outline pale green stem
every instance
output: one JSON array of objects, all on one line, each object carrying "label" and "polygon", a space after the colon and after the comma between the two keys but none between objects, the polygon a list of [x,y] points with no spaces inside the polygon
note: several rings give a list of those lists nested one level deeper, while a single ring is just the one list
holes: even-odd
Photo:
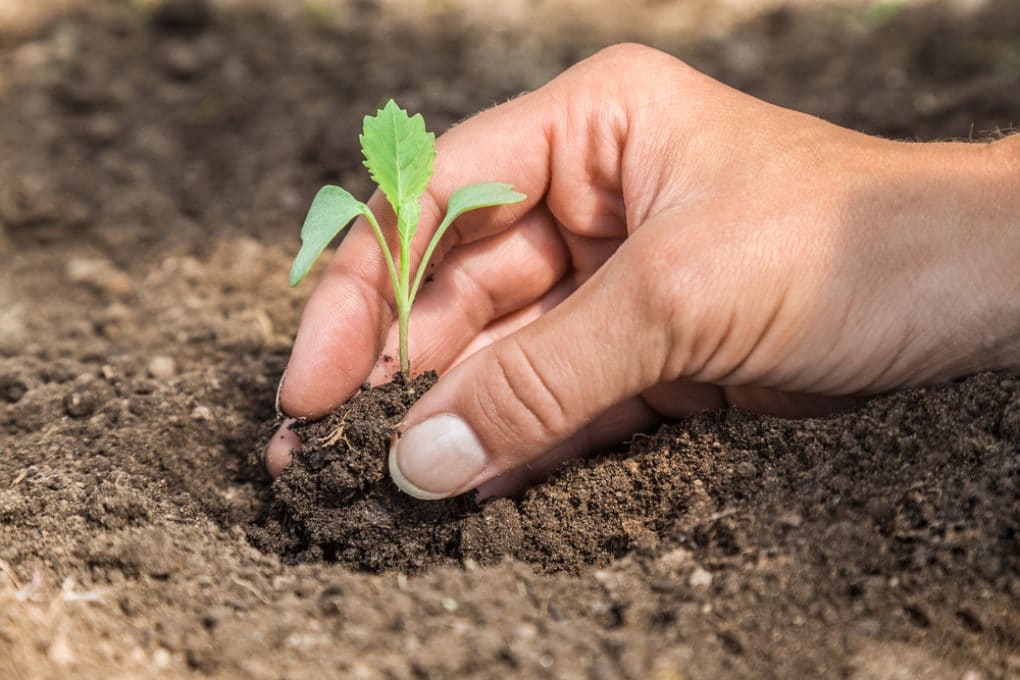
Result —
[{"label": "pale green stem", "polygon": [[399,341],[400,371],[408,378],[410,373],[408,344],[409,316],[411,305],[411,301],[409,297],[410,285],[410,242],[402,240],[400,250],[400,283],[397,292],[398,325]]},{"label": "pale green stem", "polygon": [[416,296],[424,277],[429,262],[435,249],[448,228],[453,221],[453,215],[447,214],[430,241],[419,264],[413,285],[410,290],[409,301],[409,305],[413,305]]},{"label": "pale green stem", "polygon": [[400,304],[399,299],[400,284],[392,255],[382,231],[374,215],[366,205],[362,205],[362,212],[370,224],[374,231],[384,256],[385,261],[393,287],[398,308]]}]

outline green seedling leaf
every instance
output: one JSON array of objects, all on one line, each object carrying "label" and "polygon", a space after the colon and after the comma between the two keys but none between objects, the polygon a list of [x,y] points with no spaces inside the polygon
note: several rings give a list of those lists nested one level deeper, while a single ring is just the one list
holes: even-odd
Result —
[{"label": "green seedling leaf", "polygon": [[[447,207],[447,213],[439,228],[440,232],[444,230],[463,213],[477,209],[515,203],[522,201],[526,198],[525,194],[515,191],[512,185],[494,182],[482,182],[473,184],[463,187],[454,193],[449,200]],[[440,239],[443,233],[438,232]]]},{"label": "green seedling leaf", "polygon": [[290,285],[295,286],[306,276],[313,263],[334,238],[358,215],[368,211],[367,206],[353,197],[348,191],[333,185],[326,185],[320,189],[313,200],[301,230],[302,245],[293,263],[290,275]]},{"label": "green seedling leaf", "polygon": [[442,237],[455,220],[466,212],[483,208],[516,203],[524,200],[526,195],[516,191],[510,184],[491,182],[472,184],[461,188],[452,195],[448,202],[446,214],[429,244],[420,263],[410,295],[410,301],[413,302],[432,254]]},{"label": "green seedling leaf", "polygon": [[402,243],[409,243],[417,226],[419,200],[424,193],[432,175],[435,156],[435,134],[427,132],[423,117],[419,114],[411,117],[391,99],[375,116],[365,116],[362,133],[359,138],[365,158],[365,164],[374,180],[386,196],[398,219],[398,228]]},{"label": "green seedling leaf", "polygon": [[301,231],[302,245],[291,268],[290,283],[295,286],[306,276],[313,263],[331,241],[359,214],[364,215],[380,246],[392,285],[398,320],[400,367],[405,376],[409,375],[408,326],[410,309],[434,251],[446,231],[459,216],[470,210],[519,202],[527,198],[505,183],[480,183],[463,187],[452,195],[448,203],[447,212],[428,245],[411,284],[410,245],[418,226],[421,209],[420,201],[432,176],[435,156],[435,135],[427,131],[421,114],[411,117],[391,100],[373,116],[366,116],[360,140],[365,158],[365,165],[391,205],[396,216],[399,247],[392,251],[378,220],[369,208],[342,188],[330,185],[323,187],[313,200]]}]

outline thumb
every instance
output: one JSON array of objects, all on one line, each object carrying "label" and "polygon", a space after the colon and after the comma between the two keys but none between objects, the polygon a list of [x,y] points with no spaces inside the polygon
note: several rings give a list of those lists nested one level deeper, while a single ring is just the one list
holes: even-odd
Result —
[{"label": "thumb", "polygon": [[429,501],[465,492],[494,477],[535,460],[571,436],[615,404],[658,382],[669,339],[661,323],[650,323],[649,311],[655,306],[642,302],[640,279],[628,263],[626,243],[600,270],[569,298],[540,319],[469,357],[440,379],[409,412],[390,451],[389,470],[396,484],[407,494]]}]

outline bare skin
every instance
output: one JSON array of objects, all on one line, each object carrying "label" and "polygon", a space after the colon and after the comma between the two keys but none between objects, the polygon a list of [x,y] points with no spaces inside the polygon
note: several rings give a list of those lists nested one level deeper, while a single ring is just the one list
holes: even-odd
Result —
[{"label": "bare skin", "polygon": [[[400,487],[418,498],[437,499],[478,487],[483,495],[508,493],[541,477],[563,460],[617,442],[662,420],[730,404],[789,417],[825,412],[845,398],[992,369],[1020,368],[1020,141],[1010,137],[991,144],[901,143],[869,137],[741,94],[650,48],[622,44],[580,63],[541,89],[471,118],[439,138],[437,165],[413,251],[420,256],[453,190],[473,181],[508,181],[529,196],[525,203],[466,214],[445,238],[433,283],[422,289],[411,317],[411,367],[440,370],[441,380],[410,411],[390,454],[390,470]],[[347,400],[367,378],[383,383],[395,369],[379,357],[396,355],[396,321],[386,271],[368,224],[357,223],[308,300],[278,400],[290,416],[317,417]],[[275,477],[288,462],[297,439],[285,427],[267,448],[266,466]],[[372,210],[388,215],[378,194]]]}]

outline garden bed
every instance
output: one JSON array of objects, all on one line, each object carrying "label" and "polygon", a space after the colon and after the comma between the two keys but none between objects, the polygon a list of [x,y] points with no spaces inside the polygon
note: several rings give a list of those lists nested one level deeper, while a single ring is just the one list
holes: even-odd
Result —
[{"label": "garden bed", "polygon": [[[861,8],[795,3],[736,18],[720,2],[644,3],[616,22],[589,22],[540,4],[542,23],[488,25],[453,2],[411,25],[370,3],[338,3],[341,13],[323,12],[328,3],[244,3],[175,3],[177,12],[153,11],[147,3],[97,3],[20,28],[0,27],[0,479],[0,677],[238,676],[253,677],[811,677],[1016,677],[1020,665],[1020,378],[992,373],[878,398],[830,418],[789,422],[728,409],[670,424],[561,471],[517,500],[423,504],[403,498],[386,526],[369,496],[347,496],[335,466],[333,509],[302,515],[303,501],[280,491],[252,460],[261,445],[307,289],[286,285],[301,219],[315,189],[328,180],[364,197],[370,185],[355,144],[362,116],[391,95],[440,130],[478,109],[538,85],[599,46],[629,38],[650,41],[751,94],[875,134],[924,139],[994,135],[1020,120],[1020,16],[1011,0],[993,0],[959,14],[946,3],[916,3],[887,18]],[[701,28],[669,19],[679,11],[704,18]],[[357,523],[344,508],[350,498],[361,503]],[[389,483],[369,460],[374,485]]]}]

